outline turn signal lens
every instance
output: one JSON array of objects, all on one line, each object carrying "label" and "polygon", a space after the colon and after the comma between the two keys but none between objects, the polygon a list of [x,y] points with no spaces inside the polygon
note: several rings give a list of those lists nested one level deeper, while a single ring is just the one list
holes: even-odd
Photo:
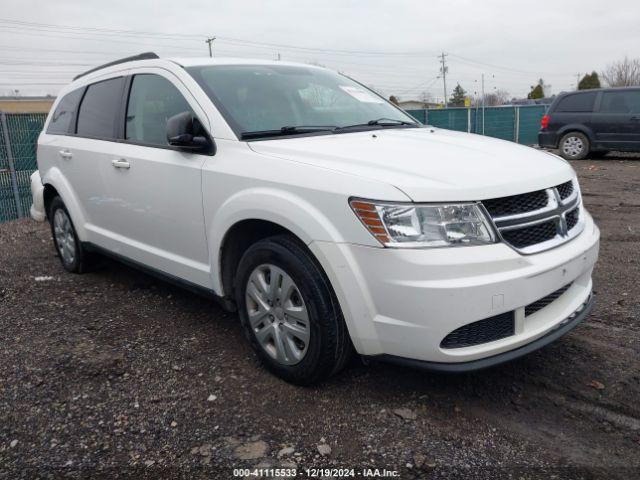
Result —
[{"label": "turn signal lens", "polygon": [[378,214],[375,204],[356,200],[352,200],[350,203],[351,207],[356,215],[373,236],[377,239],[384,245],[390,241],[383,223]]}]

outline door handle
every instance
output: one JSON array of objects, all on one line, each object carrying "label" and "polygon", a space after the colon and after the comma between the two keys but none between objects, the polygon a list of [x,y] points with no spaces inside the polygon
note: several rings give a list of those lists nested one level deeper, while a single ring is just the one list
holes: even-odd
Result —
[{"label": "door handle", "polygon": [[73,155],[69,150],[61,150],[60,149],[59,154],[63,159],[70,159],[74,156]]},{"label": "door handle", "polygon": [[130,168],[130,164],[127,160],[123,159],[114,159],[113,161],[112,159],[112,164],[115,168],[124,169],[128,169]]}]

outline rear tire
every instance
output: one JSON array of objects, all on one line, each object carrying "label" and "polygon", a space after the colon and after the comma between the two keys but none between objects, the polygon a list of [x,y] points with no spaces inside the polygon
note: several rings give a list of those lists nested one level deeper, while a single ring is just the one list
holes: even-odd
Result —
[{"label": "rear tire", "polygon": [[249,247],[240,261],[235,278],[235,295],[242,327],[255,353],[266,368],[279,377],[293,384],[310,385],[324,380],[344,367],[352,350],[350,338],[336,298],[324,273],[304,245],[290,235],[278,235],[261,240]]},{"label": "rear tire", "polygon": [[580,132],[575,131],[565,134],[560,140],[559,145],[560,155],[567,160],[580,160],[586,158],[590,151],[590,142],[586,135]]},{"label": "rear tire", "polygon": [[61,198],[57,196],[51,202],[49,209],[49,217],[54,244],[59,257],[64,268],[68,271],[74,273],[83,273],[88,271],[90,263],[90,255],[83,247],[79,240],[74,226],[70,216]]}]

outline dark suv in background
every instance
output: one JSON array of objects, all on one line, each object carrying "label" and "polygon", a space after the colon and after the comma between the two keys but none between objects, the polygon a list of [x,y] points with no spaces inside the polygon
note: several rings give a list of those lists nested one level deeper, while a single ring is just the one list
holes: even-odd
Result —
[{"label": "dark suv in background", "polygon": [[626,151],[640,151],[640,87],[627,87],[581,91],[577,92],[563,93],[557,96],[550,106],[546,115],[542,118],[539,136],[539,146],[546,148],[559,149],[561,157],[576,160],[586,158],[590,153],[592,157],[606,154],[609,150]]}]

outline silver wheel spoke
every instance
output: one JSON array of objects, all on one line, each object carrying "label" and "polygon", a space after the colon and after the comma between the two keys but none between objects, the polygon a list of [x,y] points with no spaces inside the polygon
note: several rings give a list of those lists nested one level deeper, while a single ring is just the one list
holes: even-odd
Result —
[{"label": "silver wheel spoke", "polygon": [[292,322],[287,322],[282,325],[282,328],[287,336],[294,337],[300,340],[306,344],[310,337],[308,328],[300,326],[301,325],[290,323]]},{"label": "silver wheel spoke", "polygon": [[295,285],[292,279],[287,274],[282,278],[282,282],[280,287],[278,296],[283,306],[289,299],[291,295],[296,289]]},{"label": "silver wheel spoke", "polygon": [[264,347],[269,343],[269,341],[273,335],[273,328],[271,324],[260,329],[254,329],[255,334],[257,339],[260,344]]},{"label": "silver wheel spoke", "polygon": [[274,333],[273,338],[275,346],[276,354],[276,359],[281,363],[287,364],[293,359],[290,348],[282,331],[280,328],[274,328]]}]

